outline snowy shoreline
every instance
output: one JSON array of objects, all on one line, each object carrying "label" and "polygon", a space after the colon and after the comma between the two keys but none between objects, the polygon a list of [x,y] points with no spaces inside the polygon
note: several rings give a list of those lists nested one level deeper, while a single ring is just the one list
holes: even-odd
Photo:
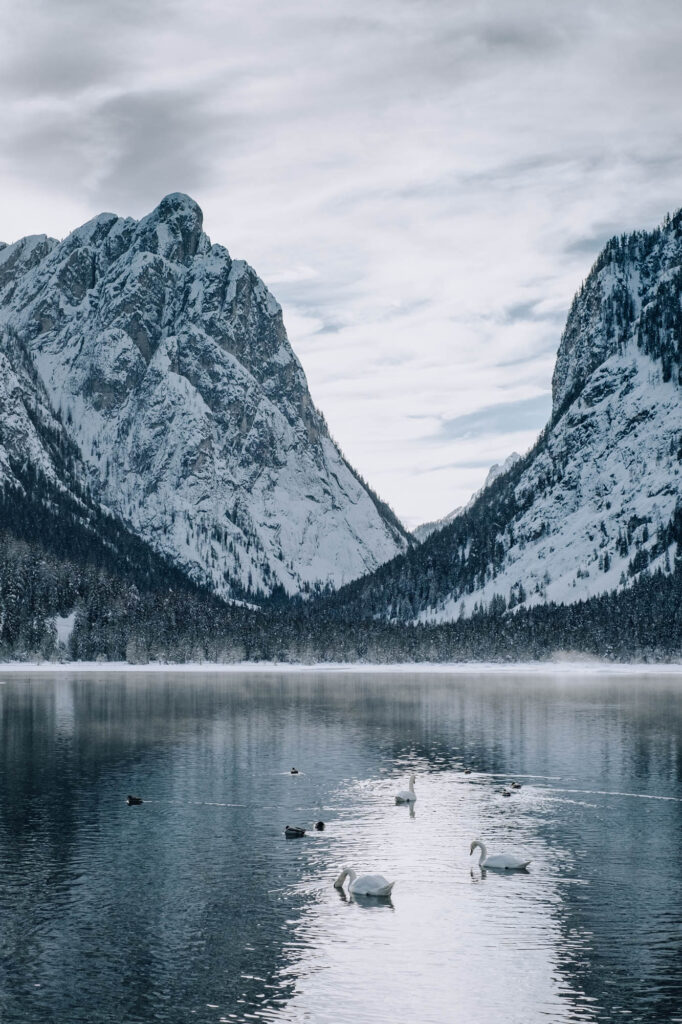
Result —
[{"label": "snowy shoreline", "polygon": [[613,663],[607,662],[558,660],[545,662],[498,663],[494,662],[414,663],[377,664],[373,663],[331,663],[299,664],[283,662],[198,663],[169,664],[156,662],[135,665],[124,662],[74,662],[62,663],[40,662],[16,662],[0,663],[0,673],[14,674],[37,673],[193,673],[252,674],[279,673],[318,674],[323,673],[362,674],[438,674],[442,675],[485,674],[574,675],[630,675],[634,673],[656,676],[661,675],[682,675],[682,663]]}]

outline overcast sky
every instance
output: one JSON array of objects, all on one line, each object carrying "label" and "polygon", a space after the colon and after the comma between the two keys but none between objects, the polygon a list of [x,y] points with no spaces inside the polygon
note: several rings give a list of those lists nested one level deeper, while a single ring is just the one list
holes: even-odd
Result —
[{"label": "overcast sky", "polygon": [[24,0],[18,4],[0,3],[0,239],[43,231],[59,237],[103,209],[139,218],[170,191],[187,191],[202,205],[206,232],[255,267],[282,304],[291,341],[306,370],[314,398],[348,458],[410,526],[446,513],[479,487],[490,465],[530,445],[549,414],[553,362],[569,302],[605,240],[614,233],[653,225],[682,203],[682,10],[678,0],[489,0],[251,0],[240,4],[217,0]]}]

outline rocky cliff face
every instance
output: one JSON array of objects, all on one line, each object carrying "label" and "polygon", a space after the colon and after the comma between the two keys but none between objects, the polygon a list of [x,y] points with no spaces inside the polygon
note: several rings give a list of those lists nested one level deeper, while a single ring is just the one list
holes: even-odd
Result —
[{"label": "rocky cliff face", "polygon": [[600,255],[583,286],[573,302],[558,352],[553,379],[553,399],[555,416],[581,390],[595,370],[611,356],[621,354],[633,337],[642,350],[661,362],[666,381],[671,379],[674,362],[679,373],[679,347],[681,323],[680,301],[682,266],[681,213],[652,232],[638,232],[611,240]]},{"label": "rocky cliff face", "polygon": [[475,501],[413,551],[337,596],[356,612],[420,621],[449,621],[482,608],[512,608],[549,602],[566,603],[625,588],[644,572],[672,572],[680,558],[674,517],[682,498],[682,212],[653,232],[640,232],[612,240],[603,251],[573,303],[560,344],[553,381],[553,416],[532,450],[486,488]]},{"label": "rocky cliff face", "polygon": [[[270,591],[279,584],[290,593],[327,584],[338,586],[366,572],[405,549],[407,536],[395,517],[363,486],[337,449],[310,398],[304,373],[288,342],[279,305],[253,270],[203,233],[201,209],[188,196],[173,193],[140,222],[103,213],[60,242],[40,235],[0,248],[0,334],[6,373],[0,383],[3,420],[11,422],[15,448],[26,437],[26,456],[48,472],[50,460],[39,437],[33,445],[27,403],[18,402],[18,387],[30,405],[39,393],[44,414],[76,444],[91,491],[140,536],[223,596]],[[10,445],[8,427],[0,438],[0,474],[3,445]]]}]

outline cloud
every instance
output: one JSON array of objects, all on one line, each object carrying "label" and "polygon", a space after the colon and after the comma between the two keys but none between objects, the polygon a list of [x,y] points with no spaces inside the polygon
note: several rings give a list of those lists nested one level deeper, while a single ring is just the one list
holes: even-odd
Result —
[{"label": "cloud", "polygon": [[148,0],[144,5],[128,0],[118,0],[115,5],[99,0],[60,0],[58,10],[50,0],[29,0],[15,8],[3,26],[3,61],[0,70],[0,88],[5,99],[67,98],[104,85],[119,82],[134,71],[143,39],[158,25],[163,8],[159,0]]},{"label": "cloud", "polygon": [[618,225],[613,224],[603,227],[597,226],[588,234],[576,237],[565,243],[564,252],[568,255],[581,258],[594,259],[609,240],[618,233]]},{"label": "cloud", "polygon": [[482,437],[486,435],[497,435],[537,428],[537,424],[548,420],[551,410],[551,394],[544,394],[514,402],[501,402],[494,405],[478,409],[474,412],[442,421],[438,432],[440,437],[452,440]]},{"label": "cloud", "polygon": [[217,2],[66,0],[26,0],[1,27],[0,188],[6,200],[0,212],[0,238],[41,231],[59,236],[103,209],[141,217],[169,190],[188,190],[203,206],[206,231],[261,273],[283,306],[290,337],[333,432],[363,475],[410,522],[442,516],[481,484],[487,465],[530,443],[545,419],[554,356],[569,303],[606,237],[653,224],[682,203],[682,109],[673,100],[682,93],[681,25],[677,0],[604,0],[514,0],[472,4],[463,0],[290,1],[258,0],[239,6]]},{"label": "cloud", "polygon": [[93,201],[102,203],[107,200],[117,208],[143,203],[152,208],[161,196],[171,191],[200,192],[211,179],[212,170],[204,155],[211,142],[218,144],[221,137],[229,133],[229,121],[206,109],[203,94],[197,90],[167,90],[129,93],[108,100],[100,105],[93,114],[94,124],[92,135],[97,141],[98,151],[107,150],[111,155],[107,161],[102,161],[92,189]]}]

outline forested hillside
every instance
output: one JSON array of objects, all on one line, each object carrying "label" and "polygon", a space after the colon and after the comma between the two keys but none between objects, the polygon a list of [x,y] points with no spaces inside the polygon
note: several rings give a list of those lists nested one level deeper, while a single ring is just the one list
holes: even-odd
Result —
[{"label": "forested hillside", "polygon": [[[4,495],[0,505],[0,660],[90,660],[144,662],[151,660],[175,662],[202,661],[372,662],[377,663],[471,660],[508,661],[583,654],[614,660],[674,660],[682,657],[682,572],[644,576],[623,592],[566,606],[544,605],[505,614],[501,604],[459,622],[439,625],[406,625],[374,620],[356,621],[325,602],[293,602],[282,594],[260,609],[241,604],[227,604],[194,584],[110,518],[104,522],[96,511],[87,512],[35,480],[31,484],[42,499],[36,506],[18,494]],[[53,619],[75,612],[75,621],[67,645],[60,645]],[[674,536],[682,540],[682,517],[675,517]],[[42,539],[39,544],[32,539],[38,532]]]}]

